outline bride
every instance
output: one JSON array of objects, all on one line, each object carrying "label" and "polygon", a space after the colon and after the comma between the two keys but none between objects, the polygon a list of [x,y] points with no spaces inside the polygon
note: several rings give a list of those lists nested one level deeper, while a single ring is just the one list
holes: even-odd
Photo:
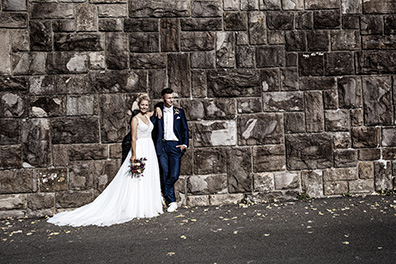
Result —
[{"label": "bride", "polygon": [[[102,193],[91,203],[83,206],[72,211],[62,212],[57,214],[48,220],[48,222],[57,225],[84,226],[88,225],[107,226],[126,222],[136,218],[151,218],[163,213],[160,185],[159,167],[154,145],[151,136],[151,132],[153,128],[150,118],[155,112],[148,112],[149,102],[149,98],[147,94],[141,94],[133,105],[138,104],[139,113],[132,118],[131,126],[132,142],[132,147],[115,177]],[[131,160],[145,158],[145,169],[141,177],[132,176],[130,169]]]}]

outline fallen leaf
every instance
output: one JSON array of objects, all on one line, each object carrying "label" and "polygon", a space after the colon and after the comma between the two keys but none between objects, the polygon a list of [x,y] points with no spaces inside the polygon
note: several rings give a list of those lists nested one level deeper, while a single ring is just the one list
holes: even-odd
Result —
[{"label": "fallen leaf", "polygon": [[195,219],[190,219],[190,221],[194,222],[198,221]]},{"label": "fallen leaf", "polygon": [[347,241],[341,242],[345,245],[349,245],[349,242]]},{"label": "fallen leaf", "polygon": [[179,238],[186,239],[187,237],[183,235]]},{"label": "fallen leaf", "polygon": [[271,235],[269,234],[264,234],[265,237],[269,237]]},{"label": "fallen leaf", "polygon": [[175,252],[169,252],[165,255],[170,256],[176,255],[175,254]]}]

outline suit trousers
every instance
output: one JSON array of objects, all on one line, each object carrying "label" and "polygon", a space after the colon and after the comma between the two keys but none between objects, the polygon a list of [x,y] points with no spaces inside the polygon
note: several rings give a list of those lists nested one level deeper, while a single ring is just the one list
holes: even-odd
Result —
[{"label": "suit trousers", "polygon": [[184,152],[183,152],[178,148],[176,146],[181,144],[177,141],[163,141],[163,152],[158,156],[161,169],[161,187],[163,194],[166,203],[176,202],[176,198],[174,189],[174,185],[179,178],[180,170],[181,158]]}]

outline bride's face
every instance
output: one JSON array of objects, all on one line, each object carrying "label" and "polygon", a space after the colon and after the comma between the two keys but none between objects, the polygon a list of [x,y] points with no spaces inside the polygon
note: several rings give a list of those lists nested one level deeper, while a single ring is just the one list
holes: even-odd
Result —
[{"label": "bride's face", "polygon": [[149,101],[147,100],[142,100],[139,105],[139,109],[141,113],[147,113],[149,106]]}]

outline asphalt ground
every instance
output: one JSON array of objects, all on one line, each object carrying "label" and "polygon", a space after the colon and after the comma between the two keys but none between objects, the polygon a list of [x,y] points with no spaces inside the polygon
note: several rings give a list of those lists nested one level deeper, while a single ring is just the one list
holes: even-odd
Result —
[{"label": "asphalt ground", "polygon": [[45,218],[36,218],[8,219],[0,221],[0,263],[396,263],[396,196],[371,195],[364,197],[346,197],[312,200],[304,202],[299,201],[249,205],[240,204],[215,207],[180,208],[174,213],[166,213],[153,219],[136,219],[127,223],[105,227],[60,227],[47,223]]}]

